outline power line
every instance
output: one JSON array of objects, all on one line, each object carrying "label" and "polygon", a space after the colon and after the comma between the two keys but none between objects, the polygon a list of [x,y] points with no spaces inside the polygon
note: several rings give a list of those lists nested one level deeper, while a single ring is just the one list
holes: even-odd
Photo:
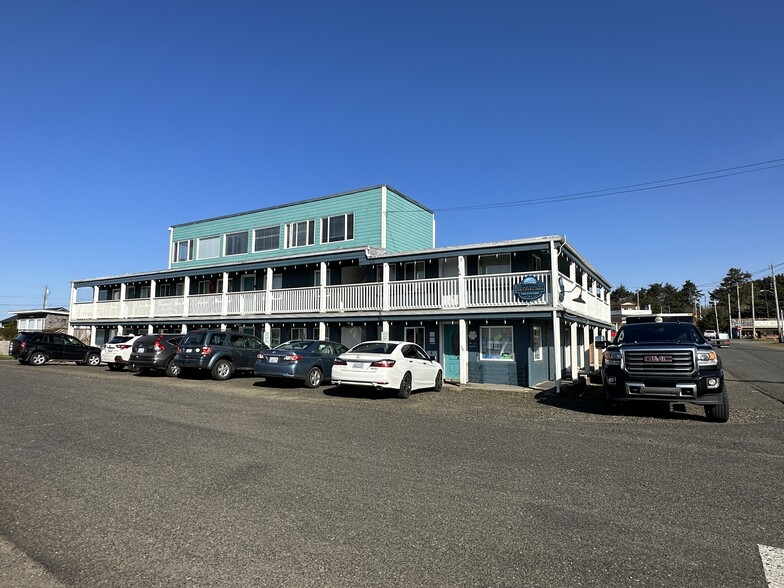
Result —
[{"label": "power line", "polygon": [[522,200],[456,207],[433,209],[439,212],[448,212],[511,207],[535,205],[596,198],[607,196],[618,195],[664,188],[719,179],[732,176],[759,172],[784,166],[784,157],[771,160],[739,166],[649,182],[640,183],[611,188],[545,197],[539,197]]}]

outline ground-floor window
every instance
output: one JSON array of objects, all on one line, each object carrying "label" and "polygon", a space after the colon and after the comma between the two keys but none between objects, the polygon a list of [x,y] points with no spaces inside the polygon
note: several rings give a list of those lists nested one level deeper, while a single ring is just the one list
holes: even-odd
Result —
[{"label": "ground-floor window", "polygon": [[292,327],[291,332],[291,340],[303,339],[307,339],[307,327]]},{"label": "ground-floor window", "polygon": [[514,361],[514,349],[513,328],[510,326],[483,326],[480,331],[480,359],[486,360]]}]

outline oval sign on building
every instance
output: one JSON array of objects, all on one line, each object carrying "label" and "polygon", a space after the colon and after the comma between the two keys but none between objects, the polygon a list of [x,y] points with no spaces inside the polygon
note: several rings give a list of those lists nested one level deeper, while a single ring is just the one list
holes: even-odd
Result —
[{"label": "oval sign on building", "polygon": [[523,280],[514,285],[513,291],[515,296],[522,301],[535,301],[542,297],[546,292],[546,284],[534,276],[526,276]]}]

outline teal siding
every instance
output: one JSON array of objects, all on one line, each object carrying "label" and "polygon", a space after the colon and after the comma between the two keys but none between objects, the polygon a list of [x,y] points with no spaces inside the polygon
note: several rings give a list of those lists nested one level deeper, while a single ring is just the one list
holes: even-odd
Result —
[{"label": "teal siding", "polygon": [[434,232],[433,213],[399,194],[392,189],[388,189],[387,206],[387,252],[403,252],[413,250],[434,248]]},{"label": "teal siding", "polygon": [[[194,239],[194,259],[186,262],[172,262],[172,268],[185,268],[230,262],[237,263],[260,260],[290,254],[312,254],[350,248],[367,247],[381,247],[382,224],[382,186],[373,188],[244,213],[179,225],[172,227],[172,242]],[[432,213],[388,188],[388,215],[387,249],[391,251],[402,251],[432,247]],[[354,213],[354,238],[351,240],[321,244],[321,219],[347,213]],[[285,224],[313,220],[315,224],[315,245],[285,249]],[[273,226],[280,226],[280,243],[278,249],[253,253],[253,230]],[[247,231],[248,237],[248,254],[223,256],[225,234]],[[198,238],[220,236],[220,257],[196,260]]]}]

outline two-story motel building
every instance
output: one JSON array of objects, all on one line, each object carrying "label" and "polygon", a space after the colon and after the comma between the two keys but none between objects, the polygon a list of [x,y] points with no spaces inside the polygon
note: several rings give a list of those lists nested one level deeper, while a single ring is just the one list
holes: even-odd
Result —
[{"label": "two-story motel building", "polygon": [[271,345],[295,338],[327,338],[350,346],[367,339],[402,339],[415,341],[443,363],[447,381],[529,386],[578,375],[579,371],[598,364],[598,356],[590,341],[611,331],[609,284],[561,235],[436,248],[434,212],[385,184],[374,187],[171,226],[168,269],[72,281],[69,333],[89,331],[90,343],[101,345],[116,333],[186,332],[198,328],[228,328],[258,335]]}]

